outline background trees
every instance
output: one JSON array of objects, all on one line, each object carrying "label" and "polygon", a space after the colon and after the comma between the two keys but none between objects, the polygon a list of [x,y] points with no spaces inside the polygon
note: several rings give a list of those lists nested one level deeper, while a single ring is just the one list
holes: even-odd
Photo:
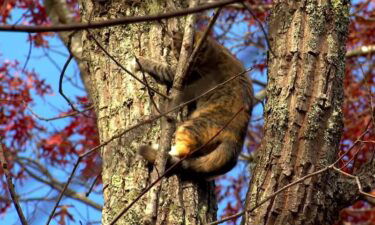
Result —
[{"label": "background trees", "polygon": [[[27,219],[36,223],[45,222],[79,155],[97,146],[99,142],[95,116],[98,120],[98,127],[106,132],[101,132],[100,141],[109,140],[121,131],[121,126],[126,127],[144,120],[154,109],[149,97],[143,86],[129,77],[115,62],[108,57],[94,39],[126,67],[126,61],[131,55],[130,50],[159,57],[168,56],[168,60],[177,60],[163,52],[169,42],[163,35],[162,26],[177,30],[177,21],[184,21],[184,17],[153,23],[101,28],[83,34],[83,43],[79,32],[60,33],[59,37],[75,58],[77,65],[67,64],[69,53],[56,47],[55,33],[30,33],[22,40],[31,46],[20,49],[13,40],[13,33],[2,33],[1,80],[0,98],[2,106],[0,113],[1,133],[3,150],[11,176],[16,186],[15,190]],[[370,1],[354,1],[350,11],[349,37],[347,41],[346,66],[344,85],[345,102],[343,107],[344,119],[344,129],[339,154],[347,153],[340,162],[340,168],[355,175],[373,158],[373,115],[372,90],[374,70],[374,4]],[[123,147],[134,150],[130,142],[158,138],[159,122],[151,124],[104,145],[110,160],[117,160],[115,154],[121,154],[121,160],[103,164],[108,171],[99,176],[102,162],[97,151],[80,159],[78,170],[53,218],[58,223],[98,222],[100,211],[102,202],[99,198],[102,188],[109,199],[113,193],[108,191],[113,189],[101,184],[101,177],[106,183],[118,184],[118,193],[129,203],[146,185],[147,168]],[[1,17],[4,23],[39,25],[68,24],[74,21],[86,22],[128,16],[134,13],[145,15],[163,12],[166,5],[146,5],[134,3],[130,6],[118,6],[114,3],[84,1],[80,17],[76,1],[6,1],[2,2]],[[271,1],[249,1],[251,13],[241,4],[227,5],[222,11],[214,29],[213,36],[224,44],[247,65],[256,68],[251,74],[258,92],[264,88],[267,44],[260,22],[264,23],[272,5]],[[259,104],[250,126],[248,138],[240,163],[235,170],[218,181],[219,216],[226,216],[243,210],[243,203],[249,180],[248,165],[262,138],[262,104]],[[343,209],[340,221],[368,221],[374,218],[371,204],[366,201],[360,201],[354,204],[359,210],[351,208]],[[3,175],[0,206],[7,219],[16,216],[8,190],[9,185]],[[177,198],[170,194],[180,184],[176,177],[164,182],[162,193],[167,193],[166,199]],[[58,92],[58,82],[65,64],[69,65],[60,87],[75,107],[70,106]],[[128,181],[132,176],[111,176],[117,169],[110,166],[123,164],[122,174],[136,173],[139,180]],[[197,17],[198,28],[204,30],[212,13],[207,11]],[[97,103],[94,111],[90,101],[80,90],[83,86],[77,79],[79,73],[86,89]],[[199,188],[193,185],[187,192],[190,197],[199,195]],[[166,201],[164,209],[171,208],[176,209],[176,218],[183,218],[180,210],[170,206],[171,202]],[[9,48],[14,52],[22,52],[21,56],[6,55]],[[50,122],[44,122],[52,117],[61,117],[68,114],[75,114],[64,119],[56,118]],[[134,190],[132,185],[126,188],[125,184],[137,183],[142,188]],[[143,112],[131,110],[145,104],[147,108]],[[87,72],[95,75],[96,87],[88,77]],[[92,183],[95,189],[88,197],[79,193],[89,192]],[[149,43],[157,49],[151,52],[145,43]],[[82,215],[86,212],[81,203],[88,206],[88,216]],[[53,65],[59,70],[45,69],[47,65]],[[141,203],[132,210],[143,210]],[[144,89],[142,97],[135,91]],[[132,92],[132,99],[124,91]],[[140,213],[127,213],[128,217]],[[174,8],[187,6],[181,3]],[[56,98],[51,97],[51,93],[56,93]],[[158,102],[159,97],[156,93],[154,97]],[[77,113],[75,109],[86,112]],[[45,114],[46,110],[54,113]],[[53,76],[56,80],[48,80]],[[190,218],[200,218],[195,215]]]}]

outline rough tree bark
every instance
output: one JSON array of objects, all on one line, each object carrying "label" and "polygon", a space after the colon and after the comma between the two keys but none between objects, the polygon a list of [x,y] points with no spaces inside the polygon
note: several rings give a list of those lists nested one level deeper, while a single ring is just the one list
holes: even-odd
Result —
[{"label": "rough tree bark", "polygon": [[[83,32],[83,54],[82,58],[88,65],[88,78],[84,79],[92,86],[90,95],[95,107],[101,142],[105,141],[124,130],[157,113],[146,88],[120,68],[96,45],[94,38],[98,40],[105,49],[125,67],[130,69],[129,64],[134,55],[150,56],[156,60],[171,62],[177,62],[172,52],[169,33],[179,30],[183,30],[184,18],[173,19],[93,30]],[[136,154],[138,147],[142,144],[157,143],[163,133],[158,120],[132,131],[113,141],[102,149],[103,169],[102,173],[104,192],[103,224],[109,224],[121,210],[132,202],[150,183],[150,172],[145,161]],[[171,176],[163,181],[161,194],[159,198],[159,205],[156,224],[200,224],[206,221],[213,221],[216,217],[216,203],[213,193],[213,183],[204,183],[200,184],[182,181],[176,176]],[[186,1],[118,1],[80,1],[80,7],[82,22],[86,22],[126,16],[155,14],[164,12],[168,10],[186,7]],[[147,194],[131,208],[116,224],[143,224],[146,205],[149,198]],[[147,76],[149,85],[165,94],[165,88],[157,85]],[[159,95],[155,94],[153,98],[157,103],[163,100]],[[141,74],[137,73],[138,78],[143,79]]]},{"label": "rough tree bark", "polygon": [[[257,164],[254,170],[247,197],[247,209],[251,209],[259,202],[279,189],[305,175],[325,167],[334,162],[336,157],[343,125],[342,120],[343,86],[345,51],[345,42],[347,34],[349,1],[343,0],[303,1],[287,0],[274,1],[269,27],[271,48],[274,54],[269,54],[268,98],[264,113],[265,118],[264,137],[258,151]],[[315,176],[289,188],[255,210],[247,213],[243,220],[247,224],[270,224],[274,225],[297,224],[333,224],[334,219],[338,216],[339,205],[333,190],[338,176],[330,172]]]}]

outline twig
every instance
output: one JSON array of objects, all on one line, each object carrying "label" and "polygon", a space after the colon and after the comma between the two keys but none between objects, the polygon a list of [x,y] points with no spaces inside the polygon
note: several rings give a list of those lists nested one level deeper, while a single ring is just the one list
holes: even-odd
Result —
[{"label": "twig", "polygon": [[362,141],[363,137],[368,133],[370,129],[369,130],[369,126],[371,122],[371,120],[370,120],[365,127],[365,131],[361,134],[349,149],[336,160],[333,164],[334,165],[341,161],[345,155],[347,155],[358,143]]},{"label": "twig", "polygon": [[98,181],[100,176],[101,176],[101,173],[99,173],[96,177],[94,181],[92,183],[89,189],[85,194],[86,197],[88,197],[92,191],[94,187],[94,186],[97,182]]},{"label": "twig", "polygon": [[5,156],[4,151],[2,147],[2,145],[0,142],[0,162],[2,166],[2,168],[6,177],[7,182],[7,186],[14,205],[21,222],[23,225],[27,225],[28,224],[18,200],[18,197],[14,188],[11,175],[9,171],[7,162]]},{"label": "twig", "polygon": [[267,82],[264,82],[256,79],[252,79],[252,83],[255,84],[256,84],[264,88],[267,86]]},{"label": "twig", "polygon": [[360,146],[358,149],[348,161],[347,159],[347,161],[344,165],[340,167],[340,170],[346,168],[354,159],[354,163],[356,159],[358,154],[361,150]]},{"label": "twig", "polygon": [[26,106],[26,108],[30,111],[32,115],[34,115],[37,119],[45,121],[51,121],[65,118],[73,116],[80,114],[81,114],[94,108],[94,105],[88,107],[87,108],[82,110],[83,111],[77,111],[70,113],[69,113],[65,115],[59,116],[48,118],[43,117],[34,112],[30,107]]},{"label": "twig", "polygon": [[352,179],[355,179],[358,189],[358,190],[360,194],[370,198],[375,199],[375,195],[370,194],[363,191],[361,181],[360,183],[359,177],[345,172],[338,168],[334,166],[332,166],[332,170],[333,169],[337,172],[346,176]]},{"label": "twig", "polygon": [[64,65],[62,70],[60,74],[59,81],[59,92],[62,96],[68,103],[74,111],[80,111],[76,109],[73,104],[70,100],[63,92],[62,83],[65,72],[69,64],[73,58],[73,54],[70,53],[70,54],[67,60]]},{"label": "twig", "polygon": [[352,50],[348,51],[347,50],[346,56],[347,58],[352,57],[365,55],[370,54],[368,55],[375,53],[375,45],[369,45],[367,46],[361,46]]},{"label": "twig", "polygon": [[83,158],[79,157],[76,162],[70,175],[68,179],[60,193],[54,206],[50,214],[49,215],[46,225],[49,225],[60,202],[69,184],[70,184],[73,177],[78,167],[78,166],[82,159]]},{"label": "twig", "polygon": [[31,54],[32,50],[32,41],[31,34],[28,34],[30,40],[28,41],[30,41],[28,53],[23,67],[22,72],[25,72],[25,70],[30,59]]},{"label": "twig", "polygon": [[241,3],[247,10],[256,21],[259,25],[261,29],[263,34],[264,34],[264,37],[266,41],[267,46],[269,50],[274,57],[276,56],[272,50],[271,47],[268,36],[262,23],[255,15],[252,11],[251,7],[248,2],[241,2]]},{"label": "twig", "polygon": [[11,25],[0,25],[0,31],[26,32],[34,33],[35,32],[59,32],[64,31],[79,30],[99,28],[114,26],[119,25],[130,24],[151,21],[183,16],[190,14],[197,13],[210,9],[220,7],[237,2],[241,1],[243,0],[224,0],[213,3],[205,4],[192,8],[185,9],[173,12],[147,16],[141,16],[127,17],[116,19],[100,21],[101,22],[83,23],[73,23],[65,25],[66,24],[51,26],[25,26],[21,25],[17,26]]},{"label": "twig", "polygon": [[[51,174],[46,174],[45,169],[45,168],[42,169],[43,173],[48,177],[48,180],[43,178],[39,175],[33,172],[28,168],[26,167],[25,163],[21,160],[17,160],[17,163],[26,171],[29,176],[40,182],[49,186],[53,189],[58,190],[56,191],[61,191],[63,187],[63,183],[60,182],[52,177]],[[85,204],[97,210],[102,210],[102,206],[99,204],[89,199],[83,195],[71,189],[67,188],[66,192],[63,194],[66,196],[76,200]],[[38,167],[42,167],[39,164]]]}]

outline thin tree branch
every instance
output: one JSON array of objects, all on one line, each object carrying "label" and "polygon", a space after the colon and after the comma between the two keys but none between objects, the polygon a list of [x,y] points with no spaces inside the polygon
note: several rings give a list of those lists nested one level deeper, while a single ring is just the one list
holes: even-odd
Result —
[{"label": "thin tree branch", "polygon": [[[270,4],[258,3],[258,5],[250,5],[251,9],[257,11],[262,12],[269,11],[272,7],[272,3]],[[244,8],[243,4],[239,3],[235,3],[230,5],[225,6],[226,9],[241,10],[245,9]]]},{"label": "thin tree branch", "polygon": [[98,175],[97,175],[95,179],[92,183],[89,189],[85,194],[86,197],[88,197],[92,191],[95,185],[99,179],[101,175],[101,173]]},{"label": "thin tree branch", "polygon": [[28,53],[23,67],[22,72],[25,72],[25,70],[30,59],[31,54],[32,50],[32,43],[33,45],[32,41],[31,34],[28,34],[29,40],[30,41]]},{"label": "thin tree branch", "polygon": [[375,53],[375,45],[370,45],[366,46],[361,46],[352,50],[348,51],[347,50],[346,57],[350,58],[349,57],[361,56],[364,55],[371,54]]},{"label": "thin tree branch", "polygon": [[370,194],[363,191],[362,185],[359,179],[359,177],[345,172],[338,168],[334,166],[331,168],[333,169],[337,172],[341,174],[343,174],[343,175],[355,180],[357,185],[358,190],[360,194],[366,197],[368,197],[375,200],[375,195]]},{"label": "thin tree branch", "polygon": [[37,119],[45,121],[51,121],[65,118],[74,116],[80,114],[81,114],[94,108],[94,106],[93,105],[86,108],[81,111],[77,111],[70,113],[69,113],[65,115],[53,117],[49,118],[43,117],[34,112],[29,106],[26,106],[26,108],[30,111],[32,115],[34,115]]},{"label": "thin tree branch", "polygon": [[62,96],[68,103],[71,107],[73,111],[80,111],[76,109],[73,104],[68,97],[64,94],[62,86],[63,86],[62,83],[65,72],[69,64],[73,58],[73,56],[74,55],[70,54],[67,60],[64,65],[62,70],[60,74],[59,81],[59,92]]},{"label": "thin tree branch", "polygon": [[[42,183],[46,184],[52,188],[58,191],[61,191],[63,187],[63,184],[52,177],[51,176],[47,176],[50,180],[43,179],[40,175],[34,173],[28,168],[26,166],[23,162],[19,161],[17,161],[25,170],[29,176]],[[101,210],[102,206],[85,197],[84,195],[78,193],[73,190],[68,188],[65,193],[64,195],[79,201],[97,210]],[[38,165],[39,168],[42,165]],[[37,162],[33,162],[36,163],[37,165]]]},{"label": "thin tree branch", "polygon": [[5,157],[4,151],[2,147],[2,143],[0,143],[0,162],[3,170],[6,177],[8,190],[10,194],[11,198],[16,209],[18,215],[22,224],[25,225],[29,224],[28,223],[22,211],[22,209],[19,203],[18,195],[16,193],[10,172],[8,168],[8,164]]},{"label": "thin tree branch", "polygon": [[50,214],[49,215],[46,225],[49,225],[60,202],[67,189],[68,185],[70,184],[73,177],[78,167],[78,166],[82,159],[83,158],[79,157],[76,162],[71,173],[71,174],[68,179],[60,193],[54,206]]},{"label": "thin tree branch", "polygon": [[259,25],[261,29],[264,36],[264,38],[266,41],[267,46],[269,50],[274,57],[276,56],[272,50],[271,47],[268,36],[262,23],[255,15],[252,11],[250,4],[247,2],[241,2],[242,4],[256,21]]},{"label": "thin tree branch", "polygon": [[252,79],[252,83],[255,84],[256,84],[264,88],[267,86],[267,82],[264,82],[256,79]]},{"label": "thin tree branch", "polygon": [[[49,198],[39,197],[36,197],[32,198],[21,198],[20,197],[19,202],[25,202],[23,203],[29,202],[37,201],[36,202],[46,201],[51,202],[49,201],[54,201],[57,199],[53,198]],[[7,202],[13,201],[10,199],[6,198],[2,196],[0,196],[0,201]]]},{"label": "thin tree branch", "polygon": [[78,30],[100,28],[113,26],[120,25],[137,23],[171,18],[176,17],[184,16],[189,14],[198,13],[206,10],[224,6],[230,4],[241,1],[243,0],[224,0],[212,3],[206,4],[192,8],[185,9],[172,12],[154,15],[146,16],[142,16],[126,17],[117,19],[100,21],[101,22],[83,23],[76,23],[60,25],[50,26],[28,26],[0,25],[0,31],[26,32],[32,33],[39,32],[56,32]]}]

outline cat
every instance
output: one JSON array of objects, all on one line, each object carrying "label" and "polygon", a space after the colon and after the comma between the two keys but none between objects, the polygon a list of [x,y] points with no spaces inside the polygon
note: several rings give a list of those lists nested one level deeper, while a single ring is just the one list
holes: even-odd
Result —
[{"label": "cat", "polygon": [[[180,166],[183,172],[192,173],[207,178],[214,177],[226,173],[235,166],[245,138],[254,100],[252,84],[248,78],[242,63],[233,56],[230,52],[211,37],[207,37],[200,49],[192,66],[191,72],[185,81],[183,100],[189,100],[201,94],[205,91],[228,79],[241,73],[240,76],[195,101],[188,107],[190,112],[187,120],[177,127],[175,135],[175,143],[170,151],[167,166],[172,165],[180,159],[187,156]],[[157,82],[172,87],[175,68],[163,63],[143,57],[137,57],[137,62],[133,62],[133,72],[142,70],[152,76]],[[148,162],[154,163],[157,151],[150,146],[141,146],[139,152]],[[179,50],[182,40],[182,34],[173,38],[174,46]],[[202,32],[196,32],[194,39],[194,47],[202,36]],[[228,123],[243,106],[243,110],[228,124]],[[205,145],[214,135],[218,135],[212,141]]]}]

